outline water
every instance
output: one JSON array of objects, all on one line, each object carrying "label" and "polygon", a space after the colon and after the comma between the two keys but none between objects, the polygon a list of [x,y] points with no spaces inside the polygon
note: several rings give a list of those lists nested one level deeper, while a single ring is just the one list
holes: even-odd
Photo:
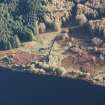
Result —
[{"label": "water", "polygon": [[28,73],[24,73],[1,70],[4,68],[1,68],[0,71],[0,105],[105,105],[105,88],[103,88],[99,86],[94,86],[89,84],[89,83],[79,80],[74,80],[65,78],[65,79],[55,77],[47,76],[36,76]]}]

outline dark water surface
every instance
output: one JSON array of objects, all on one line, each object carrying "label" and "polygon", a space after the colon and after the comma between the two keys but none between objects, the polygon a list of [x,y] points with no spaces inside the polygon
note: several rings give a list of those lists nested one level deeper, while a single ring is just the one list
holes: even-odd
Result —
[{"label": "dark water surface", "polygon": [[30,74],[26,73],[22,73],[9,71],[2,70],[2,67],[0,70],[0,105],[105,105],[105,88],[103,88],[99,86],[93,86],[86,82],[78,80],[67,79],[63,79],[55,77],[47,76],[37,76]]}]

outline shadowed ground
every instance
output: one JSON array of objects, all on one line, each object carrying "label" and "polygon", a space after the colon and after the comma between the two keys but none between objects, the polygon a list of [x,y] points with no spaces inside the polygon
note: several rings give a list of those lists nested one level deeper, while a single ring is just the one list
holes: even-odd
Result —
[{"label": "shadowed ground", "polygon": [[105,88],[103,88],[99,86],[94,86],[86,82],[79,80],[74,80],[65,78],[65,79],[49,76],[37,76],[30,74],[26,73],[14,72],[6,70],[3,70],[3,68],[0,68],[0,105],[105,105]]}]

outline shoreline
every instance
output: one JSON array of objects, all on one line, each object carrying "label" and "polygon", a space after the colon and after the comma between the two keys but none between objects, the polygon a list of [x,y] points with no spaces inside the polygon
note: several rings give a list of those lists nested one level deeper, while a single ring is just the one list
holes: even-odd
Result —
[{"label": "shoreline", "polygon": [[68,74],[59,75],[55,74],[45,73],[36,73],[32,70],[26,70],[20,69],[22,70],[16,69],[12,69],[14,68],[4,66],[0,66],[0,69],[4,69],[3,70],[5,69],[6,72],[7,70],[10,71],[15,72],[26,73],[38,76],[49,76],[56,77],[60,78],[65,79],[65,78],[70,79],[83,81],[89,83],[91,85],[92,85],[98,86],[105,87],[105,81],[104,83],[93,80],[91,79],[93,78],[88,79],[90,78],[85,78],[81,77],[83,78],[76,76],[76,73],[75,76],[70,74],[69,75],[70,71]]}]

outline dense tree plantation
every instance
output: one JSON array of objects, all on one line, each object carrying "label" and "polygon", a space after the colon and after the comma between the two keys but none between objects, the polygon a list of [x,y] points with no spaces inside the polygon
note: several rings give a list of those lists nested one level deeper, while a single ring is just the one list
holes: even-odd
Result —
[{"label": "dense tree plantation", "polygon": [[29,41],[33,40],[35,34],[36,36],[37,32],[37,28],[38,20],[41,20],[38,18],[40,14],[37,13],[43,11],[43,10],[42,6],[46,4],[41,0],[0,0],[0,50],[5,50],[18,47],[20,46],[22,42]]}]

